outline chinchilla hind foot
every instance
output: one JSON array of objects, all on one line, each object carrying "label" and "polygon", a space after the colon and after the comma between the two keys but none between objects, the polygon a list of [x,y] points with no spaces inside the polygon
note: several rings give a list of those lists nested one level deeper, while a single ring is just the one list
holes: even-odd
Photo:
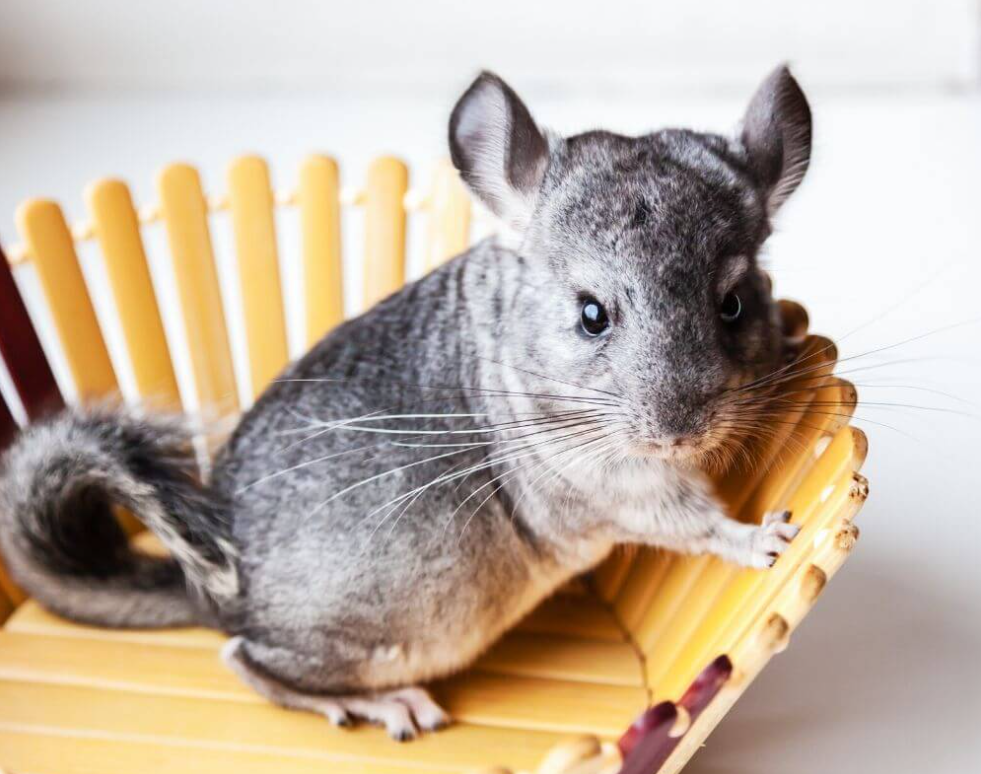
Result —
[{"label": "chinchilla hind foot", "polygon": [[450,717],[431,697],[426,690],[418,687],[407,687],[386,691],[349,695],[339,695],[305,692],[281,683],[254,663],[247,651],[247,641],[242,637],[232,637],[222,649],[222,660],[241,680],[273,703],[287,708],[304,710],[322,715],[336,726],[351,726],[356,719],[383,726],[391,737],[398,741],[408,741],[417,737],[420,732],[435,731],[450,724]]}]

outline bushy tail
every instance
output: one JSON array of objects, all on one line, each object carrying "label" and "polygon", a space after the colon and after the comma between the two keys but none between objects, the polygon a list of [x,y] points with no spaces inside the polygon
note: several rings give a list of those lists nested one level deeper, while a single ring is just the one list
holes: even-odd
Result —
[{"label": "bushy tail", "polygon": [[[224,501],[195,477],[193,451],[188,434],[178,422],[105,411],[66,412],[52,420],[26,429],[0,462],[0,545],[12,576],[39,602],[56,613],[83,622],[116,627],[160,627],[207,622],[216,606],[237,593],[237,574]],[[169,548],[170,558],[154,557],[133,550],[111,510],[115,504],[131,510]]]}]

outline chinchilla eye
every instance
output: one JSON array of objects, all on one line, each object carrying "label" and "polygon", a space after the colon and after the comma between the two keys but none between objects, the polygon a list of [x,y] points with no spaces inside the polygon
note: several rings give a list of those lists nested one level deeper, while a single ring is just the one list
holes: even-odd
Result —
[{"label": "chinchilla eye", "polygon": [[724,296],[720,310],[720,315],[722,320],[727,323],[732,323],[738,319],[742,311],[742,304],[739,295],[734,292],[729,292]]},{"label": "chinchilla eye", "polygon": [[597,336],[604,332],[610,325],[609,319],[603,306],[596,299],[588,297],[583,300],[581,312],[581,324],[584,331],[587,335],[593,336]]}]

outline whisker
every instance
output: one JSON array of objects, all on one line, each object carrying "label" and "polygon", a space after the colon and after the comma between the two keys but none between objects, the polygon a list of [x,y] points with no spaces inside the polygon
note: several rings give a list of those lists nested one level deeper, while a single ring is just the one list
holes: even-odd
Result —
[{"label": "whisker", "polygon": [[[590,403],[598,405],[618,405],[618,401],[605,398],[592,398],[588,396],[506,390],[501,388],[490,388],[461,385],[429,385],[399,380],[408,386],[427,392],[453,393],[461,392],[466,394],[455,397],[460,399],[468,397],[468,393],[492,397],[524,397]],[[284,383],[335,383],[344,384],[373,382],[386,376],[373,375],[358,379],[333,378],[329,377],[303,378],[282,378],[275,380]],[[595,390],[559,380],[553,380],[565,385],[587,390],[591,390],[611,396],[615,399],[619,397],[615,393]],[[448,399],[453,396],[439,395],[431,400]],[[536,374],[531,374],[543,378],[549,378]]]},{"label": "whisker", "polygon": [[[325,434],[330,431],[334,427],[327,426],[322,429],[300,440],[290,444],[276,452],[279,454],[283,454],[299,446]],[[286,409],[294,416],[309,422],[311,418],[304,417],[290,407]],[[380,410],[361,416],[369,416],[372,414],[379,413],[385,410]],[[309,430],[313,426],[307,426],[304,430]],[[341,423],[347,420],[340,420]]]},{"label": "whisker", "polygon": [[[478,505],[473,511],[464,524],[458,538],[458,542],[462,539],[469,524],[482,507],[503,487],[505,482],[502,482],[489,494]],[[580,453],[594,443],[603,440],[603,437],[598,439],[594,439],[578,445],[572,448],[561,451],[552,456],[553,460],[565,454],[576,452]],[[486,483],[479,489],[481,489],[508,474],[516,475],[516,471],[505,471],[505,472]],[[451,515],[449,522],[451,523],[453,519],[464,503],[468,501],[478,489],[467,498]],[[512,520],[514,517],[514,511],[512,511]]]},{"label": "whisker", "polygon": [[[853,355],[838,358],[836,365],[888,351],[923,339],[932,336],[981,322],[980,317],[954,323],[886,345]],[[734,390],[736,392],[768,384],[774,383],[771,377],[779,376],[795,366],[805,362],[829,350],[836,345],[832,342],[806,356],[788,364],[766,376],[753,381]],[[827,362],[815,365],[794,373],[806,373],[820,367],[827,367]]]},{"label": "whisker", "polygon": [[[330,424],[330,429],[348,430],[356,432],[399,435],[409,437],[414,436],[437,435],[461,435],[495,433],[517,428],[533,423],[553,421],[565,417],[587,416],[597,411],[591,409],[556,413],[551,415],[536,415],[527,419],[511,420],[504,422],[487,424],[475,427],[444,430],[422,430],[411,428],[405,429],[362,427],[353,423],[346,423],[339,425]],[[488,414],[470,415],[471,416],[489,416]],[[376,419],[386,419],[391,417],[381,416]]]},{"label": "whisker", "polygon": [[[535,467],[545,467],[545,470],[534,481],[530,482],[515,502],[513,507],[517,511],[518,506],[527,494],[534,491],[535,486],[549,471],[547,465],[550,460],[546,458],[540,461]],[[609,435],[614,435],[616,431],[615,431]]]},{"label": "whisker", "polygon": [[[591,428],[586,430],[578,430],[557,439],[548,439],[523,446],[515,450],[508,450],[508,455],[496,458],[492,455],[480,462],[464,470],[450,475],[442,474],[429,483],[401,495],[376,509],[367,515],[366,519],[395,502],[412,495],[421,489],[455,480],[461,477],[466,477],[491,465],[535,453],[534,449],[540,446],[575,437],[595,431]],[[367,483],[389,473],[396,472],[423,462],[433,461],[471,450],[468,448],[426,459],[418,462],[414,462],[388,472],[371,477],[342,491],[330,498],[332,500],[357,486]]]},{"label": "whisker", "polygon": [[344,488],[316,506],[311,514],[315,513],[338,498],[351,491],[372,482],[407,469],[453,456],[469,451],[469,449],[461,449],[454,451],[448,452],[419,460],[376,474]]},{"label": "whisker", "polygon": [[[864,400],[859,403],[862,408],[880,409],[908,409],[950,414],[974,419],[979,418],[975,414],[961,410],[946,407],[928,406],[916,404],[896,402],[866,401]],[[842,405],[840,401],[795,401],[789,398],[774,397],[765,399],[761,399],[758,403],[753,401],[741,401],[738,405],[743,406],[791,407],[796,406],[836,407]]]},{"label": "whisker", "polygon": [[504,367],[538,378],[551,381],[578,389],[585,390],[613,397],[615,399],[620,398],[616,393],[592,387],[588,387],[570,382],[557,379],[553,377],[549,377],[532,371],[484,357],[478,356],[476,358]]},{"label": "whisker", "polygon": [[[893,380],[904,377],[886,377],[880,377],[875,381],[848,381],[851,385],[864,391],[869,389],[902,390],[917,391],[944,397],[956,402],[969,406],[976,406],[976,403],[958,395],[931,387],[897,382]],[[829,376],[823,375],[802,378],[802,382],[817,380],[822,380],[818,383],[806,385],[802,384],[795,384],[791,391],[792,393],[817,392],[832,386],[830,380],[842,374],[834,373]]]},{"label": "whisker", "polygon": [[345,450],[319,457],[315,459],[305,461],[280,470],[262,477],[236,490],[237,495],[254,487],[291,472],[333,459],[350,454],[377,448],[387,445],[387,442],[382,442]]},{"label": "whisker", "polygon": [[594,424],[605,421],[606,417],[601,416],[587,416],[547,421],[543,421],[510,428],[512,430],[521,430],[529,428],[540,427],[543,423],[546,427],[533,432],[518,436],[514,439],[502,441],[498,439],[460,444],[446,443],[421,444],[398,442],[393,442],[393,445],[414,448],[435,448],[459,446],[483,447],[498,444],[507,444],[543,433],[584,424]]}]

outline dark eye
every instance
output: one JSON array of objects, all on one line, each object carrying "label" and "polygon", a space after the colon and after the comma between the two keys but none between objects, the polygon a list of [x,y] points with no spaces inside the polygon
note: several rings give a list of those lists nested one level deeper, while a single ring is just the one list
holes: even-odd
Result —
[{"label": "dark eye", "polygon": [[739,295],[734,292],[729,292],[724,296],[720,309],[720,315],[722,320],[727,323],[732,323],[738,319],[742,311],[742,304]]},{"label": "dark eye", "polygon": [[581,312],[581,324],[584,331],[587,335],[593,336],[597,336],[604,332],[609,326],[609,321],[606,311],[598,301],[590,297],[586,297],[583,302]]}]

